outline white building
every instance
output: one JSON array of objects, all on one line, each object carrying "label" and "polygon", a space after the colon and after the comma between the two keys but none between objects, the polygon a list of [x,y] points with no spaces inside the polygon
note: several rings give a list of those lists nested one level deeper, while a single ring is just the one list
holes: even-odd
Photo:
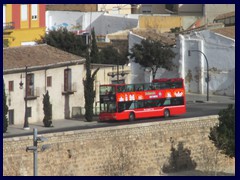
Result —
[{"label": "white building", "polygon": [[[186,90],[189,92],[199,93],[202,94],[206,94],[207,89],[205,79],[207,76],[207,63],[208,61],[209,69],[208,67],[210,79],[209,84],[209,90],[210,94],[225,95],[231,96],[235,96],[235,26],[230,26],[232,27],[227,27],[211,30],[196,31],[186,35],[179,35],[179,48],[180,56],[179,61],[181,65],[179,71],[181,77],[185,78]],[[192,51],[189,56],[188,50]]]},{"label": "white building", "polygon": [[[37,45],[35,46],[26,46],[7,48],[3,49],[4,68],[3,73],[3,77],[5,85],[5,90],[7,98],[7,104],[9,108],[9,112],[8,116],[10,124],[23,124],[25,112],[25,93],[27,93],[27,101],[28,117],[29,123],[40,122],[42,121],[44,116],[43,109],[43,96],[48,90],[50,98],[50,102],[52,105],[52,119],[57,120],[78,117],[80,115],[84,115],[84,104],[85,106],[83,80],[86,76],[85,63],[85,59],[79,56],[74,55],[48,45]],[[92,72],[100,66],[100,69],[95,77],[94,86],[96,92],[96,96],[94,105],[98,111],[99,99],[99,85],[114,83],[117,79],[116,73],[117,71],[116,65],[96,65],[92,65]],[[119,80],[129,83],[129,66],[119,66]],[[26,76],[26,65],[27,67],[27,79]],[[21,81],[23,83],[20,89]]]},{"label": "white building", "polygon": [[112,33],[116,32],[120,30],[130,29],[138,26],[138,16],[140,15],[136,15],[126,14],[128,15],[120,14],[110,14],[103,12],[84,12],[62,11],[46,11],[46,26],[47,30],[51,30],[61,28],[59,27],[64,27],[68,29],[70,31],[76,32],[78,34],[89,33],[91,28],[94,28],[97,38],[101,36],[103,37],[103,41],[105,41],[105,38],[106,34]]},{"label": "white building", "polygon": [[[173,61],[179,68],[172,71],[168,71],[164,69],[160,69],[157,71],[156,78],[170,78],[181,77],[185,79],[186,92],[205,94],[207,93],[207,84],[205,81],[207,74],[206,60],[208,62],[210,79],[209,84],[209,93],[219,95],[235,96],[235,26],[222,28],[209,30],[195,31],[185,35],[179,35],[175,47],[171,49],[177,54]],[[132,60],[131,63],[131,82],[151,82],[151,73]],[[142,39],[146,38],[133,33],[129,33],[129,52],[135,43],[140,43]],[[191,56],[188,55],[188,50],[191,50]]]},{"label": "white building", "polygon": [[[3,56],[4,62],[4,77],[5,89],[7,97],[7,104],[9,108],[9,118],[10,124],[23,124],[25,108],[24,103],[25,93],[27,92],[27,103],[29,119],[29,123],[40,121],[42,121],[44,116],[43,111],[43,106],[42,102],[44,94],[48,91],[50,96],[50,101],[52,104],[52,119],[58,119],[69,118],[73,106],[83,106],[84,104],[82,80],[84,76],[84,67],[85,59],[81,57],[70,54],[53,47],[46,45],[41,45],[37,46],[29,46],[23,47],[5,48]],[[20,90],[19,82],[24,83]],[[27,67],[27,78],[26,75],[26,65]],[[26,80],[27,82],[27,91],[26,89]]]}]

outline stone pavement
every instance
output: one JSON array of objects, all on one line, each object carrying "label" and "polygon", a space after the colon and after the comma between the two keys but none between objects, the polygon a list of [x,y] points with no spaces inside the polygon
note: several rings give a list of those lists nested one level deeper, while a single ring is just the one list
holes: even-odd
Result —
[{"label": "stone pavement", "polygon": [[[29,124],[30,130],[25,130],[23,129],[23,125],[9,125],[8,128],[7,132],[3,134],[3,138],[18,136],[28,135],[32,135],[33,133],[33,128],[37,128],[38,132],[38,134],[52,132],[60,132],[67,129],[71,129],[79,127],[83,128],[98,123],[97,121],[98,117],[94,117],[94,120],[91,122],[86,122],[84,118],[82,117],[83,118],[75,119],[71,119],[53,120],[53,127],[44,127],[42,122],[31,123]],[[235,104],[235,99],[234,97],[222,96],[210,95],[209,98],[209,102],[205,101],[207,100],[206,95],[202,95],[198,94],[188,93],[186,96],[187,104],[193,103],[220,103]]]}]

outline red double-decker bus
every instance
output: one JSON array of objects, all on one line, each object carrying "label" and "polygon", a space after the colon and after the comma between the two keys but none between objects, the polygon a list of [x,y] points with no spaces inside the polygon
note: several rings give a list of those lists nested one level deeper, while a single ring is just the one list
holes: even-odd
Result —
[{"label": "red double-decker bus", "polygon": [[182,78],[175,78],[173,79],[156,79],[151,82],[153,83],[131,84],[118,84],[100,85],[100,108],[99,121],[116,120],[127,120],[132,121],[136,119],[144,118],[161,117],[159,116],[168,117],[174,115],[178,115],[186,113],[186,107],[185,92],[184,83]]}]

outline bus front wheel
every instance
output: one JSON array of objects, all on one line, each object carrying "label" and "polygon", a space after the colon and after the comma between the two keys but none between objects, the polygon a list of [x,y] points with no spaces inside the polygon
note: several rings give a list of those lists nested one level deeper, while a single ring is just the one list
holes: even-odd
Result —
[{"label": "bus front wheel", "polygon": [[170,113],[168,109],[167,109],[165,110],[164,111],[164,117],[166,118],[170,117]]},{"label": "bus front wheel", "polygon": [[135,115],[132,111],[129,115],[129,121],[134,121],[135,119]]}]

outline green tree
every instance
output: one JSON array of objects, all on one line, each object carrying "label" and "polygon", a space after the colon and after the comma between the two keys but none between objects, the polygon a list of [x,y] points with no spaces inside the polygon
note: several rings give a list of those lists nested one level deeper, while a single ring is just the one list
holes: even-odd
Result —
[{"label": "green tree", "polygon": [[77,35],[72,32],[69,31],[65,28],[60,28],[56,30],[50,30],[45,36],[41,37],[41,40],[37,41],[38,44],[45,43],[51,46],[58,48],[62,50],[79,56],[86,57],[87,47],[84,42],[82,36]]},{"label": "green tree", "polygon": [[100,63],[99,60],[99,51],[97,45],[95,34],[94,27],[91,31],[91,38],[92,36],[91,45],[91,51],[90,55],[91,59],[91,63]]},{"label": "green tree", "polygon": [[138,63],[142,66],[146,68],[150,68],[152,72],[152,76],[154,80],[155,79],[156,73],[159,68],[164,68],[168,70],[172,70],[174,66],[172,60],[175,56],[176,54],[168,47],[163,44],[159,41],[152,40],[148,39],[141,41],[141,44],[136,44],[132,47],[130,55],[130,57],[134,59],[134,62]]},{"label": "green tree", "polygon": [[219,112],[219,124],[215,125],[214,127],[210,129],[210,133],[209,138],[214,144],[216,148],[220,150],[221,152],[230,157],[235,157],[235,106],[231,104],[232,105],[228,105],[227,109],[224,109]]},{"label": "green tree", "polygon": [[6,99],[5,88],[5,83],[3,86],[3,133],[7,132],[8,124],[8,120],[7,115],[8,111],[8,107],[6,103]]},{"label": "green tree", "polygon": [[100,62],[103,64],[117,64],[122,65],[126,64],[128,60],[127,55],[128,55],[127,53],[123,54],[125,53],[122,54],[117,51],[117,49],[112,46],[108,46],[104,48],[99,52]]},{"label": "green tree", "polygon": [[43,123],[45,127],[51,127],[52,125],[52,105],[50,103],[50,97],[48,92],[48,90],[44,96],[43,94],[43,106],[44,116]]},{"label": "green tree", "polygon": [[93,73],[92,75],[91,70],[91,59],[89,55],[88,55],[86,59],[86,79],[83,79],[84,90],[85,104],[85,119],[88,121],[92,121],[93,115],[93,106],[95,95],[94,87],[94,83],[95,77],[99,69],[98,67]]}]

